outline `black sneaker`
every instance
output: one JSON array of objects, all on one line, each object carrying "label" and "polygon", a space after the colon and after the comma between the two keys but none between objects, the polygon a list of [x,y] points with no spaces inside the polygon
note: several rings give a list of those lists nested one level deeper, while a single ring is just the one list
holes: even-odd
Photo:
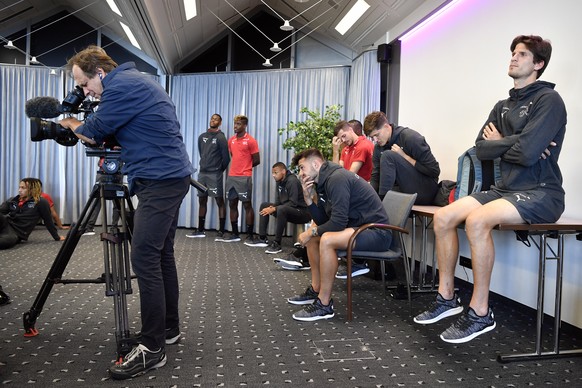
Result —
[{"label": "black sneaker", "polygon": [[467,312],[461,316],[458,320],[440,335],[440,338],[445,342],[458,344],[467,342],[482,334],[492,330],[496,327],[496,323],[494,319],[494,315],[490,307],[486,316],[478,316],[472,308],[469,308]]},{"label": "black sneaker", "polygon": [[193,238],[203,238],[207,236],[203,230],[195,229],[191,232],[193,233],[186,234],[186,237]]},{"label": "black sneaker", "polygon": [[3,291],[1,285],[0,288],[0,306],[10,304],[11,302],[11,298]]},{"label": "black sneaker", "polygon": [[310,265],[308,261],[304,261],[300,258],[295,257],[291,252],[284,258],[274,258],[273,261],[278,265],[284,269],[293,271],[308,270],[310,269]]},{"label": "black sneaker", "polygon": [[240,242],[241,240],[240,236],[238,235],[226,233],[222,235],[224,236],[215,238],[215,241],[220,242],[224,242],[228,243],[235,242]]},{"label": "black sneaker", "polygon": [[303,294],[297,295],[293,297],[287,299],[288,303],[298,305],[313,304],[318,298],[318,293],[314,291],[311,285],[310,285]]},{"label": "black sneaker", "polygon": [[[352,278],[366,274],[370,272],[370,270],[367,265],[368,264],[361,264],[353,263],[352,261]],[[338,270],[335,276],[336,278],[341,279],[347,279],[347,265],[341,264],[338,268]]]},{"label": "black sneaker", "polygon": [[224,232],[219,230],[216,234],[217,238],[223,238],[224,234]]},{"label": "black sneaker", "polygon": [[282,249],[279,243],[275,241],[273,241],[270,245],[265,251],[265,253],[270,254],[274,254],[279,253],[283,250]]},{"label": "black sneaker", "polygon": [[179,328],[174,328],[172,329],[166,329],[166,337],[165,341],[166,345],[172,345],[176,344],[180,341],[181,337],[181,333]]},{"label": "black sneaker", "polygon": [[91,236],[95,235],[95,232],[93,228],[89,228],[81,235],[84,236]]},{"label": "black sneaker", "polygon": [[324,319],[329,319],[334,317],[333,301],[332,298],[327,306],[323,305],[318,297],[313,304],[307,305],[304,309],[297,312],[293,315],[293,319],[301,321],[314,321]]},{"label": "black sneaker", "polygon": [[110,374],[113,379],[120,380],[131,378],[144,374],[148,371],[154,369],[159,368],[165,365],[167,361],[166,355],[164,349],[160,349],[156,352],[150,351],[147,347],[142,344],[139,344],[129,353],[124,357],[121,362],[110,367],[109,370]]},{"label": "black sneaker", "polygon": [[262,239],[258,237],[255,235],[248,235],[246,239],[245,240],[244,244],[251,247],[267,247],[268,243],[266,239]]},{"label": "black sneaker", "polygon": [[455,294],[451,300],[444,299],[440,293],[438,293],[435,302],[434,300],[426,311],[413,318],[414,322],[420,324],[431,324],[437,322],[441,319],[461,313],[463,309],[460,298]]}]

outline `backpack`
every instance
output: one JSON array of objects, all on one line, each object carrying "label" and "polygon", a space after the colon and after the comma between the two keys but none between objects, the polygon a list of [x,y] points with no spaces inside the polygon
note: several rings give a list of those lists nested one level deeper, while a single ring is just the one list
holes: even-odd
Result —
[{"label": "backpack", "polygon": [[501,178],[499,163],[500,159],[482,161],[477,158],[476,153],[476,148],[473,146],[463,153],[458,159],[457,182],[454,197],[455,201],[460,198],[480,191],[487,190]]}]

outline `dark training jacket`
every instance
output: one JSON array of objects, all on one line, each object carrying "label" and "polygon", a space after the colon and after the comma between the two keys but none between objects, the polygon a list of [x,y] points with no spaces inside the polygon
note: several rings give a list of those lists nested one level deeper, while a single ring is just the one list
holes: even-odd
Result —
[{"label": "dark training jacket", "polygon": [[0,213],[5,214],[9,224],[14,230],[20,239],[26,241],[40,219],[42,218],[47,229],[55,240],[60,240],[60,236],[57,231],[56,227],[53,222],[48,201],[41,197],[37,204],[32,198],[25,202],[22,207],[17,206],[20,200],[20,196],[14,196],[0,205]]},{"label": "dark training jacket", "polygon": [[[476,142],[477,157],[482,160],[490,160],[500,157],[501,181],[495,184],[499,189],[511,191],[543,190],[564,205],[564,191],[562,185],[562,177],[558,162],[564,139],[567,114],[563,100],[554,89],[554,84],[543,81],[537,81],[521,89],[510,89],[508,99],[499,101],[492,110],[486,123],[493,122],[503,138],[499,140],[483,140],[483,127],[479,133]],[[545,159],[540,157],[546,148],[552,153]],[[553,141],[558,144],[554,147],[548,145]]]},{"label": "dark training jacket", "polygon": [[345,169],[337,164],[327,161],[320,168],[316,190],[318,197],[318,201],[309,206],[309,210],[317,226],[317,231],[319,235],[329,231],[342,231],[349,227],[358,227],[368,223],[381,223],[388,224],[389,220],[381,200],[370,184],[356,174]]},{"label": "dark training jacket", "polygon": [[277,183],[277,188],[278,194],[275,201],[275,206],[282,205],[290,206],[294,208],[305,209],[307,208],[304,198],[300,181],[291,171],[287,170],[286,175],[281,181]]}]

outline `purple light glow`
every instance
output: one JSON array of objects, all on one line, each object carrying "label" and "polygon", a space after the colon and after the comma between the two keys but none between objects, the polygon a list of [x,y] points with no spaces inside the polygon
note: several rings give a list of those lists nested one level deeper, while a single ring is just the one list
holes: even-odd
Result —
[{"label": "purple light glow", "polygon": [[[457,6],[464,0],[453,0],[414,27],[399,38],[399,39],[404,45],[404,42],[408,43],[412,40],[420,39],[425,36],[431,36],[435,31],[440,29],[447,25],[451,24],[454,20],[458,20],[464,12],[464,7]],[[464,1],[465,6],[471,1]]]}]

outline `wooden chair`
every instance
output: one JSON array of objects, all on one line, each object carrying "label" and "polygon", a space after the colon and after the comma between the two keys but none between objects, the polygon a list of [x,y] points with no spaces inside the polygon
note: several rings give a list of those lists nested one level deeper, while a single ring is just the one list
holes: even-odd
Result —
[{"label": "wooden chair", "polygon": [[[353,233],[348,242],[347,251],[338,251],[338,256],[345,256],[347,261],[347,315],[348,321],[352,321],[352,278],[351,274],[352,262],[354,258],[370,260],[378,260],[381,264],[382,280],[384,293],[386,289],[385,278],[385,262],[403,259],[406,276],[406,280],[409,304],[411,300],[411,292],[410,288],[411,280],[410,266],[408,260],[404,238],[404,234],[409,234],[405,227],[411,210],[418,194],[409,194],[393,191],[389,191],[382,202],[387,213],[390,224],[369,223],[360,227]],[[372,228],[387,229],[392,231],[392,243],[390,249],[386,251],[363,251],[354,249],[354,244],[357,236],[363,231]]]}]

